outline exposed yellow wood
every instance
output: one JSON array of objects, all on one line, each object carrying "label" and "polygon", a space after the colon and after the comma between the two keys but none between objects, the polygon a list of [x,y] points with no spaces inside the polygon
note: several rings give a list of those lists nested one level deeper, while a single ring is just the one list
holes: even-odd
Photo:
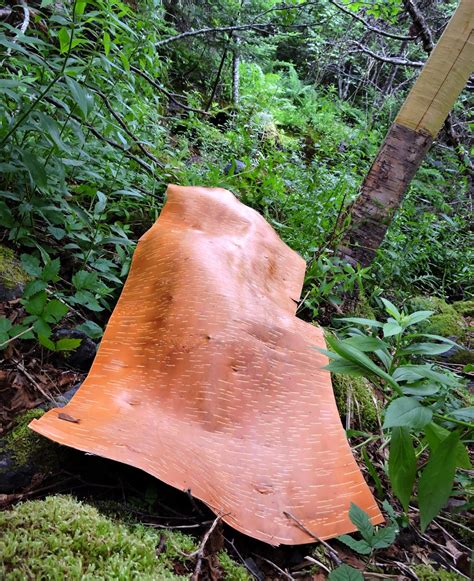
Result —
[{"label": "exposed yellow wood", "polygon": [[434,138],[439,131],[474,69],[474,0],[461,0],[458,7],[428,60],[395,120],[396,123],[419,132],[427,130]]}]

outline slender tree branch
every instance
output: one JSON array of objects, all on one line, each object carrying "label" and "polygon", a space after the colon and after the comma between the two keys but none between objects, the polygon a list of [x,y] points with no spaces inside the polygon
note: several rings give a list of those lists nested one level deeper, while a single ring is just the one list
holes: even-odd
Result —
[{"label": "slender tree branch", "polygon": [[211,106],[215,96],[219,83],[222,72],[224,65],[228,49],[229,43],[231,41],[228,41],[223,52],[217,73],[215,80],[210,97],[206,106],[205,110],[207,113]]},{"label": "slender tree branch", "polygon": [[395,57],[387,57],[374,52],[367,47],[363,45],[356,41],[352,41],[353,44],[357,46],[359,50],[353,51],[350,52],[362,52],[369,55],[376,60],[387,63],[399,66],[422,68],[425,63],[420,61],[412,61]]},{"label": "slender tree branch", "polygon": [[254,30],[260,32],[274,28],[274,23],[267,23],[263,24],[248,24],[231,26],[217,27],[211,27],[187,31],[177,35],[158,41],[154,47],[158,47],[186,38],[200,35],[213,34],[221,32],[228,32],[248,30]]},{"label": "slender tree branch", "polygon": [[152,86],[164,94],[174,103],[179,107],[185,110],[194,112],[205,115],[210,115],[207,111],[187,106],[176,99],[173,93],[169,92],[160,85],[146,73],[142,70],[132,65],[131,64],[130,69],[146,80]]},{"label": "slender tree branch", "polygon": [[93,90],[102,99],[103,103],[125,132],[133,141],[146,157],[147,157],[163,170],[165,166],[151,153],[145,148],[141,142],[133,133],[128,127],[124,120],[121,117],[113,108],[110,102],[105,94],[101,90],[86,83],[84,83],[87,87]]},{"label": "slender tree branch", "polygon": [[410,16],[421,38],[424,50],[429,54],[431,53],[434,47],[434,43],[432,34],[422,14],[414,0],[403,0],[403,5]]},{"label": "slender tree branch", "polygon": [[406,41],[416,40],[417,37],[400,35],[389,32],[378,28],[373,26],[357,14],[349,10],[334,0],[329,0],[329,2],[335,6],[340,10],[355,19],[362,23],[367,29],[379,35],[394,39]]},{"label": "slender tree branch", "polygon": [[[79,117],[73,114],[69,114],[73,119],[85,127],[98,139],[121,151],[127,157],[133,160],[152,176],[156,175],[152,167],[141,159],[135,156],[124,147],[118,143],[110,139],[103,135],[90,124],[86,122]],[[69,112],[66,108],[65,104],[52,97],[46,96],[45,100],[55,106]]]}]

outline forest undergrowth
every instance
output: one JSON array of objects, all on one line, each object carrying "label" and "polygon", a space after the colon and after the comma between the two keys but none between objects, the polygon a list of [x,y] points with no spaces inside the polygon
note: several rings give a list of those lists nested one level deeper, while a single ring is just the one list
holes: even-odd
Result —
[{"label": "forest undergrowth", "polygon": [[[336,398],[353,452],[386,517],[386,526],[374,528],[353,506],[351,516],[361,534],[302,548],[271,549],[218,526],[206,537],[213,519],[204,507],[143,475],[103,466],[93,473],[88,458],[50,464],[0,496],[0,503],[9,511],[20,501],[65,493],[96,505],[107,517],[125,519],[127,550],[140,553],[137,572],[161,579],[149,554],[137,549],[130,530],[137,524],[179,528],[198,536],[180,552],[160,558],[167,574],[212,579],[447,579],[468,579],[471,569],[472,464],[473,296],[472,175],[469,136],[469,90],[463,93],[453,112],[450,125],[435,142],[413,182],[372,265],[363,269],[340,259],[337,249],[350,218],[343,219],[418,69],[373,58],[368,50],[414,63],[426,58],[420,39],[410,45],[404,37],[415,29],[405,2],[368,3],[292,2],[282,5],[269,0],[211,3],[96,0],[59,3],[9,3],[0,10],[0,383],[0,449],[7,449],[24,412],[53,403],[83,380],[127,275],[137,239],[158,219],[169,183],[227,188],[264,216],[286,243],[308,262],[298,316],[326,327]],[[428,24],[439,35],[454,7],[454,2],[419,2]],[[162,548],[169,539],[139,530],[138,537]],[[113,570],[131,579],[135,573],[116,558]],[[20,559],[10,545],[10,573],[13,580]],[[70,499],[58,507],[70,511]],[[372,29],[392,31],[382,37]]]}]

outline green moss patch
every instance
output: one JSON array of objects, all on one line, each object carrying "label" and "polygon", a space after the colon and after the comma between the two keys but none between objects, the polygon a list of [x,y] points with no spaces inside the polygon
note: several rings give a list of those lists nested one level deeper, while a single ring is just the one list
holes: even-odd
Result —
[{"label": "green moss patch", "polygon": [[460,313],[454,307],[438,297],[424,297],[420,296],[414,298],[409,301],[408,305],[410,312],[422,310],[431,310],[435,313],[428,319],[419,324],[419,330],[424,333],[440,335],[446,337],[455,337],[462,338],[465,334],[465,323]]},{"label": "green moss patch", "polygon": [[29,281],[29,277],[23,270],[19,262],[15,257],[14,251],[0,244],[0,284],[9,289],[14,289],[19,286],[24,285]]},{"label": "green moss patch", "polygon": [[[2,559],[0,566],[0,577],[8,581],[28,579],[65,579],[90,581],[111,579],[170,580],[183,580],[189,577],[174,573],[176,562],[185,559],[179,552],[190,552],[196,548],[193,539],[187,535],[166,531],[160,534],[141,525],[129,526],[116,522],[102,515],[93,507],[66,496],[52,496],[44,500],[28,501],[0,514],[0,552]],[[156,549],[162,536],[166,536],[164,550],[157,556]]]},{"label": "green moss patch", "polygon": [[362,377],[355,377],[339,374],[331,374],[332,383],[338,409],[341,416],[346,415],[348,411],[347,406],[349,392],[351,396],[352,415],[358,419],[360,428],[369,431],[377,427],[377,411],[374,391],[369,381]]},{"label": "green moss patch", "polygon": [[436,570],[428,565],[416,565],[412,567],[412,568],[415,573],[420,581],[457,581],[466,578],[456,573],[447,571],[443,569]]}]

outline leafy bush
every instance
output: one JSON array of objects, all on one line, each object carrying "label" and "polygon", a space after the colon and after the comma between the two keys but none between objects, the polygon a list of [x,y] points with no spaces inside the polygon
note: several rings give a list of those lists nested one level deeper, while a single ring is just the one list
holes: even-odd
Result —
[{"label": "leafy bush", "polygon": [[[402,313],[389,300],[381,299],[389,316],[385,322],[353,317],[340,320],[358,327],[348,327],[344,340],[327,336],[331,362],[327,367],[330,371],[349,375],[368,377],[379,385],[387,399],[383,427],[390,435],[390,452],[388,464],[388,472],[393,490],[407,512],[417,475],[420,471],[417,497],[420,510],[421,526],[423,531],[444,506],[450,496],[457,468],[470,469],[471,465],[468,453],[462,442],[471,438],[473,427],[473,408],[464,406],[469,397],[459,377],[422,361],[423,357],[437,355],[450,349],[454,342],[440,336],[413,331],[413,327],[428,319],[433,311],[418,311],[409,315]],[[426,463],[420,463],[426,452],[430,452]]]}]

